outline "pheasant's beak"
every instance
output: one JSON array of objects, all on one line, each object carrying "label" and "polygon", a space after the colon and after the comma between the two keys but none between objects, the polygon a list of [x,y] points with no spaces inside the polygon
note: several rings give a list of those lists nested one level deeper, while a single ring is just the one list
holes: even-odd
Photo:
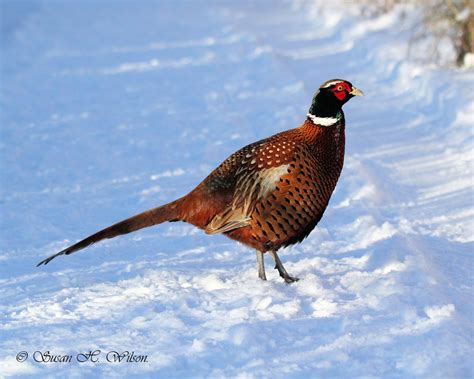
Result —
[{"label": "pheasant's beak", "polygon": [[352,95],[355,96],[364,96],[364,93],[359,89],[353,86],[351,92],[348,93]]}]

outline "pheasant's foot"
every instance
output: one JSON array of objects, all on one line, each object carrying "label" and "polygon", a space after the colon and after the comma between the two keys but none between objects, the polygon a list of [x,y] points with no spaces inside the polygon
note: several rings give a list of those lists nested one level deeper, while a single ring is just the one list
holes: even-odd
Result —
[{"label": "pheasant's foot", "polygon": [[275,267],[278,271],[280,276],[284,279],[286,283],[291,283],[295,282],[299,280],[299,278],[290,276],[287,272],[277,254],[275,251],[270,250],[269,252],[270,254],[273,258],[275,262]]},{"label": "pheasant's foot", "polygon": [[297,277],[293,277],[289,275],[285,276],[282,276],[286,283],[290,284],[295,282],[299,281],[299,278]]}]

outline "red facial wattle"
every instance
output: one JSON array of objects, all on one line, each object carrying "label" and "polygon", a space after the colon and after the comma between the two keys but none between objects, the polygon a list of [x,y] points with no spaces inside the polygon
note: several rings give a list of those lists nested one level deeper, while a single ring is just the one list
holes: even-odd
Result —
[{"label": "red facial wattle", "polygon": [[351,90],[351,87],[345,82],[341,82],[337,84],[336,84],[334,89],[333,90],[334,95],[338,98],[337,99],[341,101],[344,100],[347,95]]},{"label": "red facial wattle", "polygon": [[335,96],[340,100],[342,101],[346,96],[346,95],[345,91],[339,91],[341,92],[335,91],[334,92]]}]

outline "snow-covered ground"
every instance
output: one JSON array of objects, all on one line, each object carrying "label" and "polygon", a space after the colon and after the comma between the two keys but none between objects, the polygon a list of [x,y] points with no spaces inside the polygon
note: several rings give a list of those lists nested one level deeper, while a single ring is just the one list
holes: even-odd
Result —
[{"label": "snow-covered ground", "polygon": [[[474,231],[473,154],[474,72],[423,65],[407,58],[410,18],[400,19],[398,10],[372,19],[362,19],[345,3],[320,1],[206,2],[2,2],[1,34],[0,207],[0,375],[71,377],[155,376],[162,377],[396,377],[455,378],[473,376],[473,249]],[[102,227],[185,194],[226,157],[243,145],[302,123],[316,86],[333,77],[347,78],[367,94],[346,104],[347,152],[343,174],[323,220],[304,243],[281,251],[287,270],[302,280],[286,286],[267,262],[268,282],[257,280],[254,252],[221,236],[208,236],[186,224],[166,224],[104,242],[36,269],[36,262]],[[107,363],[109,351],[134,351],[136,355],[148,355],[146,363]],[[36,363],[33,352],[74,356],[71,363]],[[77,363],[76,355],[100,349],[99,362]],[[16,355],[25,350],[30,356],[24,363],[17,363]]]}]

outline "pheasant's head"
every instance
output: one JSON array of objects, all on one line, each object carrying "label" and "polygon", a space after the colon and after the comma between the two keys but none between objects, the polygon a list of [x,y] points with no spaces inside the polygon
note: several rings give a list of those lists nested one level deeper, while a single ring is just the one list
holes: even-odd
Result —
[{"label": "pheasant's head", "polygon": [[341,104],[341,106],[345,103],[351,98],[355,96],[363,96],[363,92],[354,86],[349,82],[345,80],[339,79],[334,79],[325,82],[319,89],[320,95],[333,100]]},{"label": "pheasant's head", "polygon": [[340,111],[343,105],[350,99],[355,96],[363,96],[363,92],[344,79],[333,79],[327,81],[321,85],[319,89],[314,96],[311,106],[308,113],[318,117],[335,117]]}]

